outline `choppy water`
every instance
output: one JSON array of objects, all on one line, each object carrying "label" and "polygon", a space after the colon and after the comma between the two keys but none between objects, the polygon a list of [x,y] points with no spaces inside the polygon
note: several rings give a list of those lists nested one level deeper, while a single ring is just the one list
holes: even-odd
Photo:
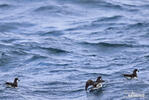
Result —
[{"label": "choppy water", "polygon": [[[148,100],[149,98],[149,24],[149,0],[1,0],[0,3],[0,85],[0,100]],[[100,75],[107,81],[101,91],[94,93],[86,93],[84,89],[86,80],[90,79],[95,80]],[[130,73],[134,68],[138,68],[140,70],[138,80],[127,80],[120,75],[124,73]],[[20,80],[18,89],[8,88],[4,86],[4,81],[13,81],[14,77],[19,77]],[[132,98],[126,97],[133,92],[140,94],[144,94],[144,98]]]}]

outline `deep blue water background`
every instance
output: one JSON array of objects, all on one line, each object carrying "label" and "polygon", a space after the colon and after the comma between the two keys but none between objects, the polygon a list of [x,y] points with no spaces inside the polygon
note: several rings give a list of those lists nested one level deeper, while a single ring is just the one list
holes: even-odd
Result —
[{"label": "deep blue water background", "polygon": [[[0,0],[0,85],[0,100],[149,100],[149,26],[149,0]],[[86,93],[84,89],[86,80],[90,79],[95,80],[100,74],[106,82],[102,90],[96,93]],[[122,73],[131,73],[134,68],[138,68],[140,71],[138,75],[139,76],[137,80],[128,80],[122,77]],[[16,77],[20,79],[19,85],[18,89],[8,88],[4,86],[5,81],[12,81]],[[144,94],[145,98],[127,98],[128,93],[129,94],[133,92],[140,94]]]}]

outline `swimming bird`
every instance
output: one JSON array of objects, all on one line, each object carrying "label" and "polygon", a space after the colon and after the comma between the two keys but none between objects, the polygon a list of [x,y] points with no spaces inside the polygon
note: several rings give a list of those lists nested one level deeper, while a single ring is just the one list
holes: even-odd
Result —
[{"label": "swimming bird", "polygon": [[6,82],[5,84],[10,87],[15,87],[13,88],[18,87],[18,83],[19,79],[17,78],[15,78],[13,83],[11,82]]},{"label": "swimming bird", "polygon": [[101,83],[106,81],[102,80],[101,76],[100,76],[95,80],[97,81],[89,80],[87,81],[85,87],[86,92],[88,88],[88,87],[92,85],[93,87],[91,88],[98,88],[102,87],[102,84]]},{"label": "swimming bird", "polygon": [[139,70],[138,69],[134,69],[133,73],[131,74],[123,74],[124,78],[125,77],[133,79],[131,78],[137,78],[137,72],[139,72]]}]

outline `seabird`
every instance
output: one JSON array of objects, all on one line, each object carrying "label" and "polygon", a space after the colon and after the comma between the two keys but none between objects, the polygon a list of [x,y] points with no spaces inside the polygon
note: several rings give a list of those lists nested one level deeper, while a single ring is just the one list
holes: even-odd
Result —
[{"label": "seabird", "polygon": [[124,77],[131,78],[131,79],[136,77],[137,79],[137,72],[139,72],[139,70],[138,69],[134,69],[134,70],[132,74],[123,74]]},{"label": "seabird", "polygon": [[13,84],[12,82],[8,82],[4,83],[8,86],[13,87],[15,87],[13,88],[18,87],[18,83],[19,79],[17,78],[15,78]]},{"label": "seabird", "polygon": [[93,87],[91,88],[97,88],[102,87],[102,84],[101,83],[106,81],[102,80],[101,76],[99,76],[96,80],[96,81],[89,80],[86,82],[85,89],[87,92],[88,87],[92,85]]}]

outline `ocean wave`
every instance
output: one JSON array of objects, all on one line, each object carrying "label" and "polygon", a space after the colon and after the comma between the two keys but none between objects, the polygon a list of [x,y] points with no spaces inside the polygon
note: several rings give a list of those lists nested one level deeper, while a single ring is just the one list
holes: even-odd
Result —
[{"label": "ocean wave", "polygon": [[0,9],[7,8],[11,6],[12,5],[6,4],[0,4]]},{"label": "ocean wave", "polygon": [[0,24],[0,31],[3,32],[8,32],[12,30],[16,30],[19,29],[15,26],[7,24]]},{"label": "ocean wave", "polygon": [[59,92],[63,92],[67,94],[71,94],[78,93],[84,91],[84,88],[79,88],[81,89],[72,89],[65,91],[67,90],[62,90]]},{"label": "ocean wave", "polygon": [[7,52],[2,52],[0,59],[0,66],[4,66],[9,63],[12,59],[12,57],[6,53],[9,53]]},{"label": "ocean wave", "polygon": [[56,6],[51,6],[53,5],[49,6],[43,6],[35,9],[35,10],[33,11],[38,12],[42,11],[40,12],[44,11],[48,11],[57,12],[59,8],[60,10],[60,7]]},{"label": "ocean wave", "polygon": [[143,22],[137,22],[139,23],[130,24],[126,27],[130,28],[142,28],[149,27],[149,23]]},{"label": "ocean wave", "polygon": [[46,85],[55,85],[53,86],[58,85],[67,85],[72,84],[70,82],[58,81],[53,81],[51,82],[43,84]]},{"label": "ocean wave", "polygon": [[52,36],[50,35],[55,36],[59,36],[64,34],[64,32],[59,30],[51,30],[53,31],[45,32],[41,32],[40,35],[43,36]]},{"label": "ocean wave", "polygon": [[48,57],[37,54],[33,54],[32,56],[25,61],[25,63],[33,62],[33,61],[41,59],[46,59]]},{"label": "ocean wave", "polygon": [[115,47],[113,48],[118,47],[133,47],[133,45],[132,44],[118,43],[113,43],[103,42],[95,43],[87,42],[83,42],[83,44],[89,45],[93,45],[105,47]]},{"label": "ocean wave", "polygon": [[57,54],[62,53],[70,53],[67,51],[62,49],[49,47],[40,47],[41,49],[46,50],[55,54],[56,52],[56,54],[59,53]]},{"label": "ocean wave", "polygon": [[108,8],[113,9],[120,10],[124,10],[123,6],[121,5],[116,4],[108,2],[103,2],[103,4],[99,4],[99,6],[101,6],[107,9],[110,9]]},{"label": "ocean wave", "polygon": [[101,17],[101,18],[94,21],[92,22],[103,22],[101,21],[105,22],[106,20],[106,22],[109,21],[107,22],[111,21],[115,21],[120,19],[124,16],[117,15],[116,16],[106,17]]},{"label": "ocean wave", "polygon": [[[61,70],[63,69],[58,69],[56,70],[52,70],[49,72],[53,73],[57,73],[62,72],[60,73],[67,72],[82,72],[76,69],[67,69]],[[66,65],[62,64],[60,65],[64,66],[68,66],[70,64],[64,64]]]},{"label": "ocean wave", "polygon": [[23,22],[22,23],[16,22],[8,22],[4,23],[0,23],[0,31],[3,32],[8,32],[14,30],[16,30],[23,27],[24,28],[34,26],[34,24]]},{"label": "ocean wave", "polygon": [[11,53],[17,55],[27,55],[28,53],[21,49],[16,49],[18,50],[12,50]]},{"label": "ocean wave", "polygon": [[98,7],[96,6],[101,7],[108,7],[113,8],[111,7],[115,8],[113,7],[120,8],[121,8],[121,6],[117,4],[112,3],[104,0],[78,0],[72,1],[68,0],[70,1],[66,0],[62,0],[64,1],[56,0],[60,2],[61,2],[65,3],[63,2],[69,3],[67,2],[77,4],[83,6],[83,5],[86,6],[86,5],[91,6],[89,5],[93,6],[93,4],[95,8],[95,6]]},{"label": "ocean wave", "polygon": [[[47,66],[58,66],[56,67],[60,66],[63,67],[61,66],[65,66],[65,67],[69,65],[70,64],[64,63],[51,63],[39,62],[38,65],[40,65],[44,66],[42,65]],[[60,70],[58,70],[51,70],[51,72],[56,72]]]},{"label": "ocean wave", "polygon": [[37,8],[32,12],[35,12],[37,14],[43,14],[49,16],[50,13],[50,16],[59,17],[59,16],[62,17],[60,16],[64,17],[68,16],[66,17],[71,16],[76,16],[80,14],[76,8],[70,6],[64,5],[44,5],[46,6],[42,6]]}]

